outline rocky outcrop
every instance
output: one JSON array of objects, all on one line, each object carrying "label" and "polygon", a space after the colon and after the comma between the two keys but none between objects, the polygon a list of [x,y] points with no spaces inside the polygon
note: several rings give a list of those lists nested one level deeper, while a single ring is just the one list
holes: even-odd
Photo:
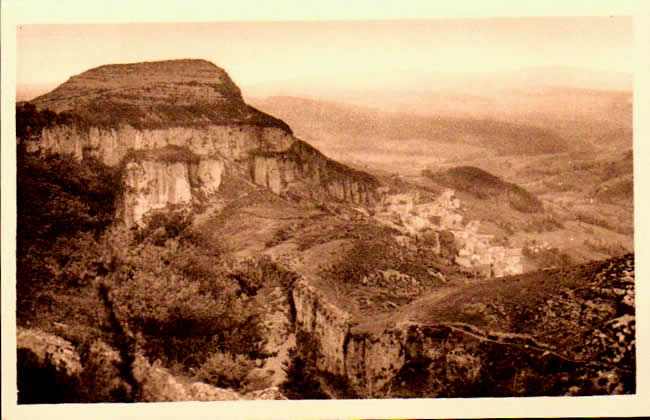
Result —
[{"label": "rocky outcrop", "polygon": [[199,157],[206,157],[245,161],[253,151],[285,151],[296,141],[289,131],[276,127],[263,127],[251,125],[229,124],[222,125],[205,125],[197,127],[174,127],[138,129],[126,124],[122,124],[109,128],[93,126],[84,129],[74,125],[60,125],[44,128],[38,141],[28,142],[28,150],[32,152],[41,150],[47,152],[72,154],[79,159],[89,156],[97,158],[108,166],[118,165],[131,151],[148,151],[170,147],[183,147]]},{"label": "rocky outcrop", "polygon": [[377,333],[351,333],[347,343],[345,364],[348,382],[360,395],[373,396],[377,390],[383,389],[387,383],[391,381],[404,364],[405,360],[405,354],[403,344],[405,334],[401,329],[390,329]]},{"label": "rocky outcrop", "polygon": [[[581,395],[634,393],[635,318],[634,313],[634,256],[628,256],[603,262],[592,277],[585,277],[576,288],[558,288],[536,311],[535,323],[531,327],[511,325],[513,314],[501,315],[500,328],[479,322],[475,325],[462,322],[404,322],[383,329],[365,330],[357,327],[349,315],[331,303],[303,279],[296,282],[292,290],[296,313],[296,329],[309,335],[317,347],[315,364],[319,370],[343,378],[358,395],[368,397],[402,396],[409,397],[507,396],[520,395]],[[468,302],[459,309],[458,318],[468,317],[463,313],[482,306],[485,318],[494,317],[485,304]],[[563,331],[572,331],[572,336],[564,339],[556,335]]]},{"label": "rocky outcrop", "polygon": [[251,160],[250,172],[252,180],[257,184],[267,187],[277,194],[286,192],[304,195],[317,200],[327,199],[351,203],[357,205],[373,205],[379,197],[377,191],[379,184],[377,180],[368,174],[354,170],[327,158],[315,149],[302,141],[296,140],[286,151],[261,151],[254,154]]},{"label": "rocky outcrop", "polygon": [[[82,364],[78,351],[73,344],[55,335],[38,330],[17,328],[19,403],[105,402],[118,402],[127,393],[131,392],[131,387],[121,378],[119,366],[121,360],[119,352],[101,341],[95,341],[89,347]],[[243,394],[227,389],[220,388],[201,382],[194,382],[178,378],[157,363],[151,364],[143,355],[136,355],[132,368],[134,378],[139,386],[140,400],[146,402],[179,401],[214,401],[264,399],[268,400],[287,399],[276,387],[262,389]]]},{"label": "rocky outcrop", "polygon": [[[147,212],[171,205],[185,205],[197,200],[201,201],[218,191],[221,180],[230,170],[249,175],[251,182],[267,187],[277,194],[285,193],[320,201],[333,199],[357,204],[367,204],[373,201],[377,181],[371,176],[351,169],[328,159],[315,149],[294,137],[286,124],[245,104],[240,91],[223,69],[203,60],[177,60],[171,61],[102,66],[73,77],[50,93],[34,99],[29,105],[48,112],[37,124],[21,123],[30,134],[25,140],[26,151],[33,152],[70,154],[79,159],[92,156],[107,165],[123,167],[127,193],[122,206],[125,223],[130,224],[139,223]],[[33,136],[34,127],[41,132]]]},{"label": "rocky outcrop", "polygon": [[182,205],[189,204],[192,199],[188,165],[184,162],[173,162],[138,161],[127,163],[124,182],[126,189],[124,200],[124,219],[127,225],[132,225],[142,220],[144,214],[153,209],[160,209],[172,205]]},{"label": "rocky outcrop", "polygon": [[293,287],[292,294],[296,313],[295,326],[298,331],[302,331],[313,337],[319,345],[318,357],[316,361],[316,368],[337,375],[345,376],[345,347],[350,328],[350,318],[348,314],[330,303],[314,288],[303,279],[296,282]]},{"label": "rocky outcrop", "polygon": [[218,191],[224,170],[224,165],[221,161],[213,159],[201,159],[195,162],[179,161],[134,160],[126,164],[124,175],[123,219],[128,227],[141,222],[146,214],[152,210],[158,210],[173,206],[187,206],[197,197],[210,197]]},{"label": "rocky outcrop", "polygon": [[17,349],[31,352],[35,357],[39,364],[44,364],[49,363],[57,370],[68,376],[73,376],[78,374],[82,369],[79,357],[71,343],[61,338],[39,330],[32,330],[17,328]]},{"label": "rocky outcrop", "polygon": [[83,370],[79,356],[71,342],[40,330],[17,328],[17,372],[18,404],[75,402],[76,392],[80,386],[80,376]]},{"label": "rocky outcrop", "polygon": [[329,374],[345,378],[356,392],[361,395],[371,396],[375,390],[380,389],[395,376],[404,363],[404,352],[402,343],[405,336],[401,330],[388,330],[378,333],[355,332],[350,315],[332,304],[303,278],[294,284],[292,293],[296,314],[295,327],[297,331],[307,334],[317,345],[316,368]]}]

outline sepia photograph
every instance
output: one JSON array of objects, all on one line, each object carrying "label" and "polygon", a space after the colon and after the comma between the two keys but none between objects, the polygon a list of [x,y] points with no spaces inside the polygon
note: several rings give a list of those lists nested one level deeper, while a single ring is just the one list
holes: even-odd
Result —
[{"label": "sepia photograph", "polygon": [[20,23],[15,26],[15,149],[15,349],[16,384],[18,406],[49,404],[342,400],[451,400],[516,397],[632,396],[638,393],[635,279],[635,59],[635,20],[633,16],[524,16],[520,17],[471,17],[98,23]]}]

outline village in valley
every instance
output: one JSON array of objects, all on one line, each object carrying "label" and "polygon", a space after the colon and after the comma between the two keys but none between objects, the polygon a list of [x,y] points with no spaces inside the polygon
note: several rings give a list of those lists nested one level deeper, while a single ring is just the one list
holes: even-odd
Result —
[{"label": "village in valley", "polygon": [[[437,238],[440,231],[445,230],[451,232],[460,248],[454,262],[461,266],[474,269],[487,277],[499,277],[510,275],[521,274],[523,270],[522,257],[522,247],[510,247],[495,243],[494,235],[481,232],[481,222],[477,220],[469,220],[463,224],[463,216],[458,212],[462,205],[460,200],[452,189],[447,189],[437,197],[433,199],[424,196],[417,191],[397,194],[386,194],[383,199],[375,208],[374,218],[383,224],[402,232],[403,236],[399,239],[403,242],[407,242],[409,238],[416,238],[432,235]],[[435,251],[440,252],[440,243],[436,240],[437,246]]]}]

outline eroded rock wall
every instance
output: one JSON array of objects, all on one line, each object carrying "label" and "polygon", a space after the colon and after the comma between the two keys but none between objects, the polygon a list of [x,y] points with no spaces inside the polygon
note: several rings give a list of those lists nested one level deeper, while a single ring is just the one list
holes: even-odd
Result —
[{"label": "eroded rock wall", "polygon": [[349,314],[332,304],[312,286],[305,279],[295,282],[292,293],[296,312],[295,329],[306,333],[314,339],[318,346],[316,364],[317,369],[346,379],[358,395],[372,395],[375,390],[380,389],[398,373],[405,361],[405,352],[403,346],[405,335],[401,329],[388,329],[378,333],[355,333],[352,328]]},{"label": "eroded rock wall", "polygon": [[123,221],[129,226],[140,223],[149,211],[162,209],[171,206],[188,206],[199,195],[203,197],[210,197],[218,191],[225,168],[223,162],[215,159],[202,159],[197,162],[177,161],[138,160],[129,162],[125,167],[124,176],[125,191],[123,199]]},{"label": "eroded rock wall", "polygon": [[145,214],[151,210],[164,208],[170,205],[186,205],[191,203],[192,197],[188,163],[182,162],[133,161],[126,165],[124,179],[125,186],[124,207],[124,220],[127,226],[140,222]]},{"label": "eroded rock wall", "polygon": [[92,127],[85,131],[73,126],[64,125],[46,128],[42,130],[40,141],[28,143],[28,151],[47,151],[51,153],[65,153],[72,154],[80,159],[84,156],[94,156],[110,167],[116,165],[131,151],[160,149],[169,146],[186,147],[190,152],[201,157],[218,157],[236,160],[247,159],[250,152],[259,150],[276,152],[288,149],[296,139],[291,134],[281,128],[240,125],[213,125],[195,128],[185,127],[172,127],[161,129],[148,129],[140,130],[124,125],[116,129],[103,129]]},{"label": "eroded rock wall", "polygon": [[345,346],[350,327],[349,322],[349,315],[344,311],[331,304],[312,286],[304,280],[299,280],[294,284],[292,292],[296,313],[295,326],[297,330],[307,333],[316,339],[319,345],[317,362],[317,368],[336,375],[345,376]]},{"label": "eroded rock wall", "polygon": [[[460,322],[426,323],[405,322],[377,331],[359,330],[349,315],[331,303],[304,279],[297,281],[293,289],[297,330],[307,333],[315,340],[317,353],[316,367],[323,372],[343,377],[358,395],[366,397],[383,397],[388,396],[423,397],[569,395],[623,394],[634,392],[635,317],[634,312],[634,255],[604,261],[594,277],[585,278],[584,283],[574,292],[569,289],[559,289],[536,310],[540,316],[539,325],[521,331],[515,326],[493,329]],[[564,339],[558,339],[557,333],[565,335]],[[561,331],[572,331],[569,337]]]},{"label": "eroded rock wall", "polygon": [[392,380],[405,363],[404,338],[404,332],[400,329],[389,329],[379,333],[357,334],[352,333],[348,340],[345,363],[347,378],[351,386],[361,395],[372,396],[376,390],[382,389],[388,382]]},{"label": "eroded rock wall", "polygon": [[227,166],[249,174],[250,180],[279,194],[292,191],[317,201],[337,200],[358,205],[370,204],[374,201],[377,182],[372,177],[332,161],[282,128],[247,125],[212,125],[200,127],[171,127],[162,129],[136,129],[126,125],[113,129],[102,129],[94,127],[84,130],[71,125],[43,128],[40,140],[28,143],[27,148],[30,152],[64,153],[73,155],[77,158],[94,157],[109,166],[125,165],[125,181],[130,192],[124,202],[124,221],[128,224],[139,223],[149,210],[162,208],[167,205],[186,204],[192,201],[194,193],[200,193],[203,199],[217,192]]},{"label": "eroded rock wall", "polygon": [[351,203],[355,205],[372,205],[378,198],[377,190],[380,185],[374,178],[362,172],[354,170],[331,160],[327,158],[315,149],[300,140],[296,140],[294,144],[285,151],[274,151],[252,154],[250,165],[251,179],[257,184],[267,187],[277,194],[284,192],[295,192],[300,195],[304,195],[317,200],[335,200]]},{"label": "eroded rock wall", "polygon": [[[122,202],[122,219],[128,225],[140,223],[149,211],[164,208],[171,205],[189,205],[193,200],[209,198],[217,192],[225,174],[227,162],[241,163],[245,167],[252,151],[278,152],[287,149],[295,140],[290,133],[276,127],[234,125],[230,126],[210,126],[198,128],[174,127],[163,129],[139,130],[126,126],[110,130],[92,127],[85,131],[72,126],[57,126],[43,129],[40,141],[28,143],[28,150],[32,152],[63,153],[73,155],[77,158],[94,157],[109,166],[124,165],[125,196]],[[279,189],[275,187],[274,192],[279,193]]]}]

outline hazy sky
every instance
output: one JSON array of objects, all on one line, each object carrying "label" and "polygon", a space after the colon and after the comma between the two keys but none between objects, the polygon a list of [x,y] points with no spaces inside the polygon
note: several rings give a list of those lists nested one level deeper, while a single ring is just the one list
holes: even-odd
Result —
[{"label": "hazy sky", "polygon": [[87,69],[105,64],[180,58],[204,58],[227,70],[239,86],[275,83],[288,86],[315,83],[360,84],[379,87],[393,86],[403,79],[418,80],[437,72],[491,72],[543,66],[575,67],[626,72],[632,72],[634,64],[634,42],[633,19],[622,17],[571,17],[567,18],[531,18],[389,21],[233,23],[52,25],[27,25],[17,28],[17,84],[58,84]]}]

